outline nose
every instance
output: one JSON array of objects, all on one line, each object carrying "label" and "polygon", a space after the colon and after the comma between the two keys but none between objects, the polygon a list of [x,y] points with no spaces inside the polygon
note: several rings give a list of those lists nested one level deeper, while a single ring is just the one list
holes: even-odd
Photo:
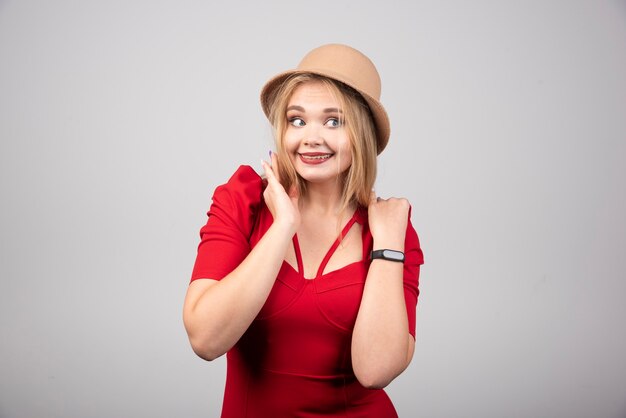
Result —
[{"label": "nose", "polygon": [[304,144],[307,146],[314,147],[318,146],[322,144],[322,140],[318,137],[308,137],[304,140]]},{"label": "nose", "polygon": [[306,130],[303,143],[308,146],[317,146],[323,144],[323,139],[321,135],[321,129],[313,124],[307,126],[308,129]]}]

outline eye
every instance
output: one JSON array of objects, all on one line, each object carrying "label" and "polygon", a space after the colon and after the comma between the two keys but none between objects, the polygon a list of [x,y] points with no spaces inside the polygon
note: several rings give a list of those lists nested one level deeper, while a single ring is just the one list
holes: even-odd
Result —
[{"label": "eye", "polygon": [[301,127],[305,126],[305,122],[301,118],[297,117],[291,117],[293,118],[289,118],[288,121],[291,125],[297,127]]},{"label": "eye", "polygon": [[329,118],[325,123],[326,127],[337,128],[343,125],[342,124],[341,121],[337,118]]}]

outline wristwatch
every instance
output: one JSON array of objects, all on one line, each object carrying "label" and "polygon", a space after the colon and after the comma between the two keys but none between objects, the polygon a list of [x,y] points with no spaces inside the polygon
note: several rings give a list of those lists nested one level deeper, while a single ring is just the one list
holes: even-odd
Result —
[{"label": "wristwatch", "polygon": [[379,250],[375,250],[371,252],[371,260],[377,259],[381,259],[391,261],[399,262],[403,263],[405,260],[405,256],[403,252],[395,250],[387,249],[383,249]]}]

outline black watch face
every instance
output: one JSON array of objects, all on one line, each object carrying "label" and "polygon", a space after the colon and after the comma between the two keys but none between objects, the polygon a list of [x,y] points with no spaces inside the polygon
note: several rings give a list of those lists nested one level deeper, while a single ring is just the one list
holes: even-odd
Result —
[{"label": "black watch face", "polygon": [[403,261],[404,257],[403,253],[398,251],[390,250],[384,250],[383,252],[383,256],[387,259],[401,261]]}]

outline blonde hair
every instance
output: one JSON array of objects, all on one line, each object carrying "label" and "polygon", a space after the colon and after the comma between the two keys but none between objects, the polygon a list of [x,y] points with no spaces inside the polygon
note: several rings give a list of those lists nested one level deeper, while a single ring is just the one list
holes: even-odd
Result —
[{"label": "blonde hair", "polygon": [[273,127],[278,159],[278,172],[283,186],[288,192],[295,188],[300,196],[306,196],[306,181],[298,175],[292,162],[285,149],[284,140],[284,134],[287,128],[286,110],[290,99],[297,87],[308,82],[321,82],[338,101],[342,110],[342,121],[347,131],[351,146],[351,152],[352,162],[349,168],[339,180],[342,184],[342,193],[340,205],[340,212],[344,211],[351,205],[368,207],[370,199],[370,195],[376,178],[377,164],[377,150],[376,131],[371,111],[361,94],[349,86],[329,78],[310,73],[297,73],[288,77],[270,98],[270,107],[269,118]]}]

